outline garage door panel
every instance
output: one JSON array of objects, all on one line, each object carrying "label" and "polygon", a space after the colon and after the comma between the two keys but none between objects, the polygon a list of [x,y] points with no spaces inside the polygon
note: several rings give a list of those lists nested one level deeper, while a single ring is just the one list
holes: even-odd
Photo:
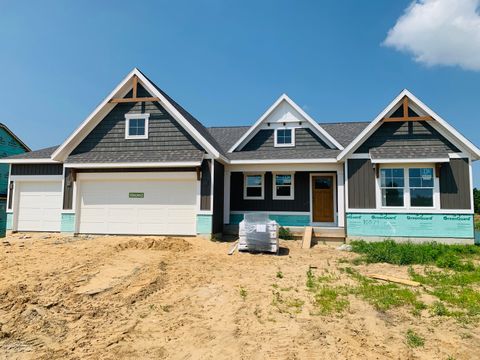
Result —
[{"label": "garage door panel", "polygon": [[18,206],[17,231],[60,231],[61,217],[61,208],[62,200],[61,181],[51,181],[23,182],[18,182]]},{"label": "garage door panel", "polygon": [[[195,180],[156,180],[100,181],[80,181],[80,214],[79,231],[86,233],[138,234],[179,235],[195,235],[196,211],[196,190],[197,184]],[[97,222],[100,218],[105,224],[105,229],[92,222],[92,209],[96,209],[95,216]],[[132,193],[139,193],[143,195],[129,195]]]}]

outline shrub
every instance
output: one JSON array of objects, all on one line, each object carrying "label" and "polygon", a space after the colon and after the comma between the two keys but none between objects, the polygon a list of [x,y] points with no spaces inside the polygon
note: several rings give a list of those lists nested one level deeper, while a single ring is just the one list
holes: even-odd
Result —
[{"label": "shrub", "polygon": [[292,240],[294,237],[289,228],[286,228],[282,226],[279,229],[279,238],[286,240]]}]

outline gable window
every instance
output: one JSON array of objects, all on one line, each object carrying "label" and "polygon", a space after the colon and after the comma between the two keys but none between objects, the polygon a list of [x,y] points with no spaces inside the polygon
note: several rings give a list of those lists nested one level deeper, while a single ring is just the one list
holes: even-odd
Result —
[{"label": "gable window", "polygon": [[149,114],[126,114],[125,117],[126,121],[125,132],[125,139],[148,139],[148,132]]},{"label": "gable window", "polygon": [[381,186],[382,206],[387,207],[404,207],[404,187],[405,183],[404,178],[404,168],[392,168],[390,169],[381,169]]},{"label": "gable window", "polygon": [[276,129],[275,132],[275,147],[282,147],[295,146],[295,129],[291,128],[287,129],[283,128],[285,129]]},{"label": "gable window", "polygon": [[273,174],[273,200],[294,200],[294,174]]},{"label": "gable window", "polygon": [[433,207],[434,203],[433,201],[434,193],[434,177],[433,168],[410,168],[409,171],[410,204],[413,207]]},{"label": "gable window", "polygon": [[264,199],[264,174],[244,174],[244,199]]}]

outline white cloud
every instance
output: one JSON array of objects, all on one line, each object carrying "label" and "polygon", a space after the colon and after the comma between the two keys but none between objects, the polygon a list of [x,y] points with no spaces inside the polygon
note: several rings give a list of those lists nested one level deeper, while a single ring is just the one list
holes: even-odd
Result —
[{"label": "white cloud", "polygon": [[480,71],[480,16],[477,11],[480,4],[480,0],[415,0],[398,20],[394,27],[390,29],[384,44],[401,51],[411,53],[416,61],[429,65],[440,65],[459,66],[465,69]]}]

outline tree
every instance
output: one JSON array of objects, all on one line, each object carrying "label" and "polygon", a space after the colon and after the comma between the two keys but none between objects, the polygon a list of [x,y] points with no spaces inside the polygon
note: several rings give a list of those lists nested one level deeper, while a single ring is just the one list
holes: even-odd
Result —
[{"label": "tree", "polygon": [[474,209],[475,213],[479,214],[480,212],[480,190],[479,190],[476,188],[475,187],[473,191],[474,199]]}]

